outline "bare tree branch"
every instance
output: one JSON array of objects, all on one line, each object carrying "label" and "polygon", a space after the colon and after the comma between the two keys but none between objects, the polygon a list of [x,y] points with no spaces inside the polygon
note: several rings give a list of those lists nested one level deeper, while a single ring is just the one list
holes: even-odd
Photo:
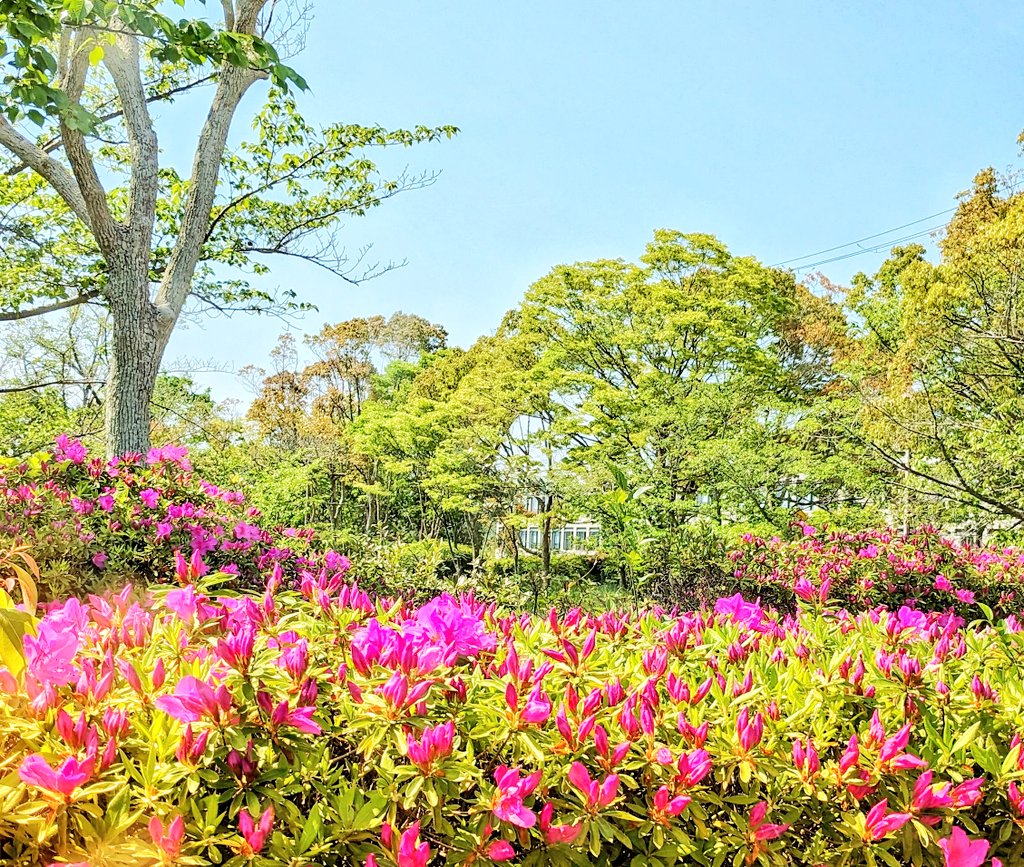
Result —
[{"label": "bare tree branch", "polygon": [[73,298],[51,304],[22,311],[10,312],[0,312],[0,322],[18,321],[55,312],[87,303],[100,295],[99,289],[94,291],[77,296]]},{"label": "bare tree branch", "polygon": [[[104,256],[112,255],[116,249],[119,232],[110,210],[106,192],[97,173],[94,162],[83,133],[69,125],[67,117],[63,116],[61,120],[61,132],[66,152],[89,216],[88,223]],[[80,30],[75,39],[70,59],[66,92],[71,104],[80,106],[89,64],[86,32]]]},{"label": "bare tree branch", "polygon": [[4,394],[21,393],[56,386],[67,386],[102,385],[106,383],[106,380],[53,380],[42,382],[10,387],[0,387],[0,393]]}]

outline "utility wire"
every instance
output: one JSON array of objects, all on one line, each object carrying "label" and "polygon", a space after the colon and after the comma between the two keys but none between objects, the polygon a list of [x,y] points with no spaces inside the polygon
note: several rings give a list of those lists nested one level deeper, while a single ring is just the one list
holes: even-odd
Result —
[{"label": "utility wire", "polygon": [[[794,270],[801,271],[852,258],[865,254],[880,252],[887,249],[928,235],[943,228],[945,224],[938,224],[929,228],[884,242],[874,246],[862,248],[846,253],[797,266]],[[835,249],[844,249],[840,247]]]},{"label": "utility wire", "polygon": [[[920,231],[864,248],[858,246],[863,242],[878,239],[899,231],[956,212],[958,205],[939,212],[869,236],[809,254],[776,263],[770,267],[781,267],[811,259],[817,259],[807,264],[796,265],[793,270],[802,271],[865,254],[879,252],[883,249],[923,237],[943,228],[943,223]],[[1012,183],[1000,185],[1003,193],[1014,193],[1024,182],[1023,180]],[[844,250],[850,247],[857,247],[858,249],[832,257],[821,259],[815,258],[827,254]]]},{"label": "utility wire", "polygon": [[953,207],[885,231],[864,237],[847,243],[776,263],[770,267],[778,267],[812,258],[847,248],[861,243],[888,235],[892,233],[953,212],[957,207]]}]

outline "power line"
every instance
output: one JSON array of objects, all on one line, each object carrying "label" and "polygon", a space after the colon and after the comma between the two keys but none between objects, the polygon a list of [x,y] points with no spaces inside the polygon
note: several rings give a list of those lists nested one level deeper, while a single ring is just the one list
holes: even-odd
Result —
[{"label": "power line", "polygon": [[[928,235],[942,228],[944,223],[920,231],[864,248],[858,247],[861,243],[884,237],[893,233],[956,212],[958,205],[936,213],[872,235],[806,255],[779,262],[769,267],[781,267],[856,246],[858,249],[832,257],[813,261],[807,264],[797,265],[793,270],[802,271],[865,254],[874,253],[896,245]],[[1014,193],[1024,181],[1017,181],[1013,183],[1000,184],[1000,192],[1006,194]]]},{"label": "power line", "polygon": [[[921,231],[896,238],[874,246],[859,249],[846,253],[797,266],[794,270],[801,271],[867,254],[880,252],[884,250],[928,235],[943,228],[945,224],[938,224]],[[841,246],[834,249],[843,249]]]},{"label": "power line", "polygon": [[[892,233],[953,212],[957,207],[953,207],[936,213],[887,230],[846,243],[812,253],[776,263],[770,267],[780,267],[788,264],[805,260],[860,244],[860,243],[882,237]],[[933,230],[925,230],[925,234]]]}]

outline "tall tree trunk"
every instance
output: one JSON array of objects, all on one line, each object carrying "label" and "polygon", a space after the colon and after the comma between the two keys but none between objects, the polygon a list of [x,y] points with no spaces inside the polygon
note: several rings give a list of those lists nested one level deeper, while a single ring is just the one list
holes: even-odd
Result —
[{"label": "tall tree trunk", "polygon": [[111,273],[109,294],[112,319],[105,425],[107,451],[110,456],[132,453],[145,454],[150,444],[150,405],[169,331],[148,299],[147,261],[141,266]]}]

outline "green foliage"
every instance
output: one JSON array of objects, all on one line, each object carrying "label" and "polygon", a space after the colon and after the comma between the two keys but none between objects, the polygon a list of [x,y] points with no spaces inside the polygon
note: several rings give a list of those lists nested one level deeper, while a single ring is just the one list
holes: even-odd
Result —
[{"label": "green foliage", "polygon": [[[41,125],[48,115],[62,115],[63,121],[83,131],[92,129],[98,121],[94,113],[68,101],[67,93],[57,81],[58,64],[56,44],[62,29],[70,26],[94,32],[89,61],[97,63],[102,59],[105,34],[124,30],[146,41],[155,60],[169,64],[185,63],[192,66],[227,64],[264,70],[283,90],[292,85],[305,90],[306,84],[296,71],[282,62],[275,47],[260,36],[249,36],[214,27],[202,18],[180,18],[163,11],[169,4],[154,0],[134,2],[102,0],[26,0],[0,8],[0,52],[6,67],[0,107],[12,121],[25,117]],[[172,6],[185,7],[185,0],[173,0]]]}]

